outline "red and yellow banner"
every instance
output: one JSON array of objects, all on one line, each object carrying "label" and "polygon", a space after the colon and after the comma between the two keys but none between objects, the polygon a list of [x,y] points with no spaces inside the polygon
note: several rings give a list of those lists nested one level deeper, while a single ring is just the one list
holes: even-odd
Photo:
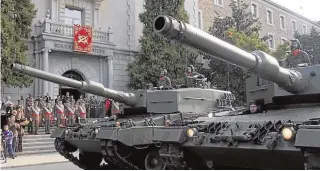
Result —
[{"label": "red and yellow banner", "polygon": [[89,53],[91,53],[93,48],[92,47],[92,33],[93,35],[92,27],[90,26],[83,26],[76,24],[74,26],[74,51],[84,52]]}]

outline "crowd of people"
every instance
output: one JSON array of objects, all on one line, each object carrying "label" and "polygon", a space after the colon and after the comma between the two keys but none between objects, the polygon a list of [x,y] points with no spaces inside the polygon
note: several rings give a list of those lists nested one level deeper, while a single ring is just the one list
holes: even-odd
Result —
[{"label": "crowd of people", "polygon": [[51,127],[63,127],[77,123],[86,123],[87,117],[98,118],[119,114],[120,112],[119,104],[111,99],[100,100],[93,97],[87,98],[83,98],[82,96],[76,101],[72,95],[67,92],[66,95],[60,96],[53,100],[48,94],[35,98],[30,94],[25,100],[25,104],[23,97],[15,104],[11,101],[11,97],[7,95],[6,100],[1,100],[1,128],[4,130],[1,130],[1,149],[3,158],[10,157],[14,159],[18,153],[23,151],[22,143],[22,139],[25,133],[37,135],[38,133],[39,127],[45,127],[45,134],[51,134]]},{"label": "crowd of people", "polygon": [[[12,99],[9,97],[7,97],[7,102],[1,104],[1,121],[1,125],[3,129],[3,132],[1,129],[1,147],[2,155],[4,155],[3,151],[4,152],[8,152],[4,154],[11,156],[10,157],[14,159],[16,157],[16,153],[22,152],[22,138],[24,135],[24,131],[25,127],[28,123],[27,119],[25,119],[23,107],[19,101],[17,105],[14,105],[10,100]],[[7,106],[7,112],[4,108],[4,106]]]}]

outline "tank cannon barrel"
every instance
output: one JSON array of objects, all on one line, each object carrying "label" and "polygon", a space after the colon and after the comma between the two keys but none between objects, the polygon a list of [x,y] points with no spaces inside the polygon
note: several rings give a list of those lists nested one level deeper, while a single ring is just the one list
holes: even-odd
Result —
[{"label": "tank cannon barrel", "polygon": [[18,64],[14,64],[10,67],[14,70],[16,70],[26,75],[42,79],[48,81],[67,86],[74,88],[75,88],[84,92],[89,93],[108,98],[110,98],[118,102],[126,104],[130,106],[135,106],[137,103],[137,99],[134,93],[128,93],[120,91],[116,91],[111,89],[106,88],[100,83],[88,80],[84,81],[80,81],[61,76],[57,75],[47,72],[30,67]]},{"label": "tank cannon barrel", "polygon": [[295,70],[285,69],[287,68],[280,67],[278,61],[273,57],[264,52],[258,50],[251,53],[249,53],[220,39],[190,25],[181,21],[179,21],[169,16],[161,15],[154,20],[153,25],[155,32],[163,36],[194,48],[214,56],[216,58],[226,62],[237,66],[262,78],[273,82],[277,84],[282,88],[291,93],[296,94],[300,93],[304,90],[306,86],[306,82],[303,78],[301,73]]}]

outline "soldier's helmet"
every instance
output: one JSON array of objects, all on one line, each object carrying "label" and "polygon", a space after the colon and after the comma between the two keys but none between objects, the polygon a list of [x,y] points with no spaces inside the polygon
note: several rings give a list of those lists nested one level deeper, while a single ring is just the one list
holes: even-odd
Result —
[{"label": "soldier's helmet", "polygon": [[167,70],[165,69],[164,68],[161,72],[162,77],[163,76],[166,76],[167,74]]},{"label": "soldier's helmet", "polygon": [[291,46],[290,47],[291,51],[295,50],[296,49],[300,49],[301,47],[300,41],[298,39],[294,39],[292,40],[291,41]]}]

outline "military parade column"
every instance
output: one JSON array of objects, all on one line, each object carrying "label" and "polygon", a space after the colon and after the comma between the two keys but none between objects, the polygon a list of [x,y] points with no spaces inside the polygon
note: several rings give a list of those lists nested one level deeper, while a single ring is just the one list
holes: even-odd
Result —
[{"label": "military parade column", "polygon": [[[51,52],[51,50],[47,48],[43,48],[42,51],[42,70],[46,72],[49,72],[49,52]],[[43,80],[42,83],[42,94],[45,94],[49,92],[48,90],[49,86],[49,85],[48,81]]]}]

